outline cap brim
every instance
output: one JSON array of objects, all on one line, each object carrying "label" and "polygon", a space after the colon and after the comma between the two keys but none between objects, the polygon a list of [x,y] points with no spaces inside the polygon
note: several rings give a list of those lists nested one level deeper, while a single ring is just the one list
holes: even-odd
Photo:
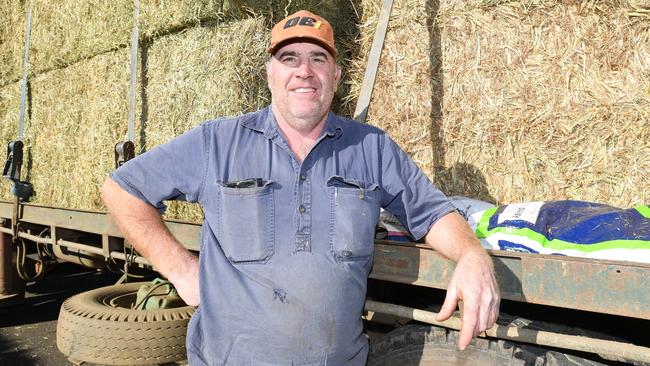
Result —
[{"label": "cap brim", "polygon": [[268,47],[267,52],[272,55],[280,48],[290,43],[299,42],[307,42],[316,44],[322,47],[328,51],[333,57],[336,57],[338,53],[337,50],[321,40],[322,39],[306,35],[304,36],[297,36],[288,37],[284,39],[280,40],[273,44]]}]

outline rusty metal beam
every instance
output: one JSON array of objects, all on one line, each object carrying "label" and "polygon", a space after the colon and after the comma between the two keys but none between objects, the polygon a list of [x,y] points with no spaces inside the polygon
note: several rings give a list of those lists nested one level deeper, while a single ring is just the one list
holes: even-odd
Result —
[{"label": "rusty metal beam", "polygon": [[[501,288],[502,298],[510,300],[645,319],[650,319],[650,283],[647,279],[650,272],[650,264],[600,260],[560,256],[554,256],[494,251],[491,254],[494,262],[496,275]],[[375,255],[373,268],[370,277],[376,279],[435,288],[445,289],[453,272],[454,264],[427,247],[399,242],[379,241],[375,245]]]},{"label": "rusty metal beam", "polygon": [[[109,215],[103,212],[87,211],[43,206],[28,204],[24,204],[21,221],[24,222],[47,226],[52,226],[96,234],[123,238],[122,234]],[[174,236],[187,248],[198,252],[199,248],[200,224],[188,223],[170,220],[166,220],[165,223]],[[0,201],[0,218],[12,220],[13,204],[5,201]]]},{"label": "rusty metal beam", "polygon": [[650,272],[650,267],[642,265],[631,265],[610,261],[575,261],[566,257],[560,258],[538,258],[531,256],[521,258],[525,270],[521,274],[521,280],[525,287],[527,302],[542,303],[579,310],[596,311],[605,313],[646,319],[650,319],[650,283],[648,279]]}]

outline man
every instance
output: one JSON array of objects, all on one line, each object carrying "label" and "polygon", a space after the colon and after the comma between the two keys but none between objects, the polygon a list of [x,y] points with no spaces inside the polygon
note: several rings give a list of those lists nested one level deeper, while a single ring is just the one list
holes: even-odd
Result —
[{"label": "man", "polygon": [[[372,262],[374,232],[381,206],[396,214],[416,238],[424,237],[431,246],[457,263],[439,319],[447,319],[463,299],[464,317],[459,346],[463,350],[474,336],[493,325],[498,314],[499,296],[490,259],[462,218],[400,148],[382,130],[334,115],[328,111],[341,76],[331,25],[311,12],[300,11],[279,22],[272,30],[267,73],[272,99],[270,107],[243,116],[208,122],[126,163],[106,180],[101,193],[112,215],[132,245],[175,285],[181,297],[190,305],[200,305],[188,326],[187,348],[190,365],[365,365],[368,349],[360,318],[365,299],[367,278]],[[201,203],[205,214],[199,260],[192,255],[166,230],[158,211],[164,209],[163,200],[182,199]]]}]

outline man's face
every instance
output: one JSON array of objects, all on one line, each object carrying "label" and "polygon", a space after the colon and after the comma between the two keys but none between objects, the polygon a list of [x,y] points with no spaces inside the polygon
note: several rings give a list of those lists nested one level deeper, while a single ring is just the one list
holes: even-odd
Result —
[{"label": "man's face", "polygon": [[278,49],[267,64],[267,73],[268,85],[272,95],[272,104],[275,112],[281,114],[275,118],[281,118],[293,128],[303,132],[308,132],[324,120],[330,108],[333,97],[341,77],[341,71],[334,59],[324,48],[316,44],[307,42],[297,42],[288,44]]}]

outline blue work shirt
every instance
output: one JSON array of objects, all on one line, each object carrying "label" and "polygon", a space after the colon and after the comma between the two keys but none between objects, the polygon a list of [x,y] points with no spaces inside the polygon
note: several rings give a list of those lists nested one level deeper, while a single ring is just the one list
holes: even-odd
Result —
[{"label": "blue work shirt", "polygon": [[126,163],[110,176],[125,190],[164,211],[163,200],[180,199],[200,203],[204,211],[199,261],[201,304],[188,325],[187,348],[190,365],[311,365],[358,366],[366,364],[368,342],[362,331],[361,316],[366,295],[367,279],[372,264],[374,234],[381,206],[396,215],[416,239],[423,237],[435,221],[455,209],[407,155],[380,129],[329,113],[322,135],[302,163],[295,157],[277,126],[271,107],[238,117],[208,121],[176,138]]}]

